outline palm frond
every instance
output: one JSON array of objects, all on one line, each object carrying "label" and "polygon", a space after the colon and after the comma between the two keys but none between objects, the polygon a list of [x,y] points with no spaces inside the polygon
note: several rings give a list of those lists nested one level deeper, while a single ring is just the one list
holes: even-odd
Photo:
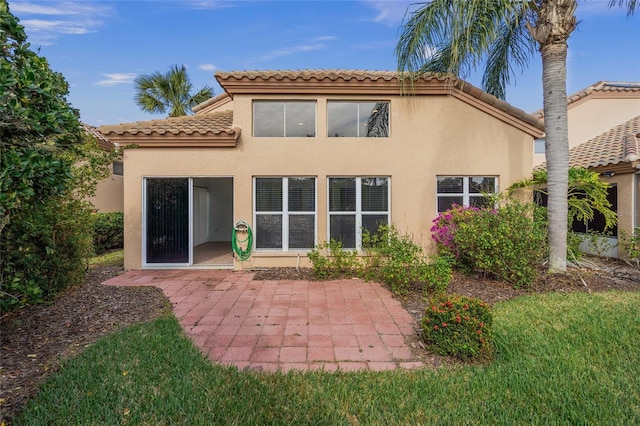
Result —
[{"label": "palm frond", "polygon": [[627,18],[633,15],[636,9],[640,9],[640,3],[636,0],[609,0],[609,8],[618,7],[627,7]]},{"label": "palm frond", "polygon": [[[449,73],[464,78],[477,68],[487,57],[493,49],[497,52],[493,57],[493,71],[507,70],[497,73],[498,78],[488,80],[493,84],[483,88],[504,98],[504,81],[508,81],[511,70],[508,63],[498,66],[497,59],[527,62],[530,42],[523,47],[504,45],[502,44],[521,42],[526,36],[522,20],[532,17],[527,12],[534,7],[536,2],[504,0],[434,0],[421,6],[409,15],[402,28],[395,52],[399,71],[413,77],[417,74],[426,72]],[[511,29],[505,38],[505,28]],[[502,54],[497,49],[502,49]]]},{"label": "palm frond", "polygon": [[[527,20],[525,16],[509,21],[504,21],[500,30],[499,35],[491,46],[488,53],[485,70],[484,69],[482,84],[484,90],[503,100],[506,98],[505,88],[510,82],[512,76],[515,77],[514,67],[521,71],[525,70],[534,53],[536,46],[535,41],[527,29],[526,24]],[[527,14],[528,10],[522,10],[521,13]]]},{"label": "palm frond", "polygon": [[175,117],[188,115],[192,113],[191,108],[195,105],[206,100],[213,96],[213,91],[211,87],[205,86],[193,96],[191,95],[192,85],[185,66],[172,65],[167,72],[163,74],[158,72],[147,75],[139,75],[134,81],[136,88],[135,100],[142,110],[151,113],[167,113],[171,117]]}]

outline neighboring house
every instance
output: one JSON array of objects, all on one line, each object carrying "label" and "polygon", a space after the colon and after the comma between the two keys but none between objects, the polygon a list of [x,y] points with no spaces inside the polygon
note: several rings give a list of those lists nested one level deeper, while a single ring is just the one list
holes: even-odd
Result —
[{"label": "neighboring house", "polygon": [[[569,96],[567,100],[568,116],[568,136],[570,149],[587,141],[640,114],[640,82],[615,82],[601,81]],[[537,139],[534,149],[534,167],[545,162],[545,154],[544,139]],[[532,113],[543,120],[544,116],[542,109]]]},{"label": "neighboring house", "polygon": [[[619,229],[629,234],[633,232],[634,227],[640,226],[638,215],[638,198],[640,194],[638,187],[637,148],[636,135],[638,134],[637,121],[640,114],[640,82],[617,82],[601,81],[568,97],[568,133],[570,152],[570,166],[580,166],[599,172],[603,180],[611,184],[608,197],[618,216],[619,223],[617,227],[606,231],[611,236],[603,238],[593,237],[585,240],[581,247],[586,251],[607,256],[618,257],[618,244]],[[580,233],[604,231],[604,218],[597,213],[595,219],[586,224],[577,222],[573,224],[573,231]],[[538,139],[534,149],[534,168],[545,167],[544,139]],[[533,115],[544,119],[543,110],[538,110]]]},{"label": "neighboring house", "polygon": [[[600,248],[605,248],[603,252],[598,254],[614,257],[619,255],[617,246],[619,231],[623,230],[627,235],[631,235],[635,227],[640,226],[640,145],[640,115],[639,115],[575,147],[570,150],[570,166],[579,166],[598,172],[602,180],[610,184],[608,198],[618,216],[618,225],[613,229],[608,231],[612,236],[598,242],[598,247],[589,247],[589,239],[583,243],[583,250],[598,252]],[[604,219],[601,214],[596,214],[593,221],[585,223],[575,223],[572,229],[576,232],[585,233],[589,231],[604,232]]]},{"label": "neighboring house", "polygon": [[[375,231],[378,225],[392,223],[403,233],[408,233],[428,250],[433,250],[430,234],[433,219],[452,204],[474,205],[483,204],[482,191],[497,191],[531,174],[533,140],[543,136],[541,121],[455,77],[426,75],[414,82],[411,95],[404,94],[396,72],[376,71],[305,70],[293,71],[218,72],[215,77],[225,92],[194,108],[196,115],[100,127],[98,131],[121,146],[136,144],[137,148],[124,150],[125,175],[125,268],[210,267],[244,268],[309,265],[306,255],[316,244],[334,237],[348,248],[361,248],[362,228]],[[252,254],[246,262],[230,256],[233,225],[242,220],[251,227],[253,234]]]},{"label": "neighboring house", "polygon": [[[99,182],[94,196],[89,199],[97,212],[107,213],[108,212],[122,212],[124,208],[124,180],[123,182],[124,169],[122,159],[113,162],[111,166],[111,176]],[[110,152],[118,147],[108,139],[94,127],[84,124],[82,125],[86,133],[95,138],[99,148]]]}]

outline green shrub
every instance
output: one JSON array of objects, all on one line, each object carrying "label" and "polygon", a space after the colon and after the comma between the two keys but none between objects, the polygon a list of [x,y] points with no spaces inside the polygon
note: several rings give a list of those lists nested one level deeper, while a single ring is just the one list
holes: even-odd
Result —
[{"label": "green shrub", "polygon": [[366,268],[367,278],[374,277],[387,285],[394,294],[401,296],[406,295],[411,284],[422,281],[426,268],[422,248],[414,242],[410,236],[405,234],[400,234],[394,226],[381,225],[376,233],[363,232],[363,243],[367,256],[375,261]]},{"label": "green shrub", "polygon": [[491,358],[493,349],[492,332],[492,314],[489,306],[478,299],[455,295],[446,295],[442,294],[431,298],[422,321],[422,336],[427,345],[435,352],[442,355],[453,356],[462,360],[469,361],[487,360]]},{"label": "green shrub", "polygon": [[[441,214],[440,218],[454,218],[447,221],[436,220],[436,232],[432,231],[441,252],[453,253],[455,265],[463,269],[485,273],[512,284],[515,287],[528,286],[535,280],[539,265],[546,255],[546,233],[544,223],[534,219],[536,206],[532,203],[521,203],[515,200],[509,200],[497,209],[463,209],[459,211],[448,211]],[[441,222],[447,225],[451,221],[455,226],[438,226]]]},{"label": "green shrub", "polygon": [[450,258],[443,256],[438,256],[431,258],[429,263],[425,260],[422,247],[415,243],[410,236],[400,234],[394,226],[381,225],[376,233],[363,232],[364,257],[357,257],[357,252],[352,250],[344,250],[339,242],[333,240],[319,244],[307,255],[311,261],[314,275],[317,279],[324,279],[356,275],[365,279],[379,281],[388,286],[396,296],[405,296],[412,285],[420,286],[425,294],[431,294],[445,291],[452,278]]},{"label": "green shrub", "polygon": [[620,231],[620,240],[619,244],[624,251],[629,260],[634,263],[637,268],[640,268],[640,227],[635,227],[633,234],[629,235],[623,230]]},{"label": "green shrub", "polygon": [[357,275],[359,268],[359,264],[356,251],[343,249],[341,242],[332,239],[328,242],[324,242],[316,246],[307,256],[312,263],[313,276],[317,279],[327,279]]},{"label": "green shrub", "polygon": [[431,294],[440,294],[446,292],[447,289],[452,279],[452,258],[449,256],[439,256],[432,256],[429,263],[424,266],[421,276],[425,283],[423,290],[424,296],[426,297]]},{"label": "green shrub", "polygon": [[90,210],[84,202],[62,197],[52,198],[41,204],[34,204],[21,210],[4,229],[0,245],[0,308],[7,311],[27,304],[40,302],[62,290],[81,281],[85,276],[88,259],[92,251]]},{"label": "green shrub", "polygon": [[95,213],[93,216],[93,241],[94,253],[97,255],[101,254],[110,249],[123,248],[124,242],[124,218],[122,212],[113,212],[109,213]]}]

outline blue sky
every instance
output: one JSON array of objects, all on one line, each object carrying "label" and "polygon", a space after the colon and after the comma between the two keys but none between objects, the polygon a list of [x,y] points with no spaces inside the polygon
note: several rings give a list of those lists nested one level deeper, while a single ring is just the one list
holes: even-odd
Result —
[{"label": "blue sky", "polygon": [[[349,69],[396,70],[394,51],[400,26],[406,10],[414,2],[401,0],[300,1],[173,1],[167,0],[123,1],[27,1],[9,0],[10,11],[24,24],[33,48],[40,48],[40,54],[46,57],[54,70],[62,73],[70,84],[69,102],[80,110],[82,120],[88,124],[97,125],[163,118],[142,112],[135,104],[133,79],[137,75],[167,70],[172,63],[187,65],[195,90],[208,83],[218,95],[222,92],[212,75],[217,71],[271,69]],[[586,0],[579,3],[578,13],[579,25],[569,42],[567,91],[572,93],[601,80],[618,81],[640,81],[640,11],[628,19],[623,9],[607,9],[608,0]],[[507,91],[507,101],[529,113],[542,106],[541,61],[536,53],[524,74],[518,73]],[[465,79],[480,87],[479,73]]]}]

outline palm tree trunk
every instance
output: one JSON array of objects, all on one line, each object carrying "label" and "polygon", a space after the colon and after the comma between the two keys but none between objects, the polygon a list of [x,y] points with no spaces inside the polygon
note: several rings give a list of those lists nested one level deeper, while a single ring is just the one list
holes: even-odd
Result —
[{"label": "palm tree trunk", "polygon": [[568,200],[568,166],[569,152],[566,84],[566,68],[567,46],[566,41],[560,41],[541,46],[543,74],[544,110],[546,162],[548,177],[548,217],[549,273],[564,272],[566,268]]}]

